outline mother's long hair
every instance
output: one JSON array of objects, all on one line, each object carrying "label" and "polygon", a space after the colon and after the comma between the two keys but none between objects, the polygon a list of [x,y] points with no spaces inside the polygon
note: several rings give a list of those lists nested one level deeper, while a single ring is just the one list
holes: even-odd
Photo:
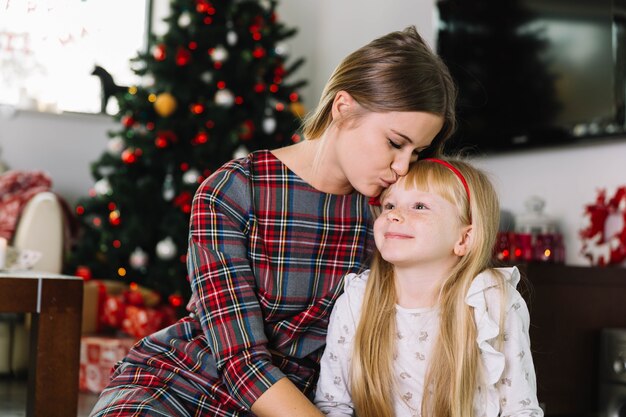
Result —
[{"label": "mother's long hair", "polygon": [[[480,358],[476,338],[477,332],[472,309],[464,301],[474,277],[490,266],[499,222],[499,205],[496,193],[490,181],[484,173],[459,159],[446,159],[449,163],[459,170],[468,183],[471,197],[469,203],[465,189],[458,177],[447,167],[433,161],[420,161],[412,165],[404,181],[404,186],[436,193],[457,207],[461,225],[472,225],[469,250],[459,261],[441,285],[438,303],[441,314],[440,327],[424,382],[425,391],[422,402],[422,416],[443,417],[471,417],[473,413],[473,403],[480,373]],[[395,390],[395,378],[393,368],[396,328],[395,320],[397,299],[392,265],[383,259],[377,251],[371,266],[360,319],[356,332],[351,372],[351,389],[357,416],[362,417],[394,417],[393,399],[399,395]]]}]

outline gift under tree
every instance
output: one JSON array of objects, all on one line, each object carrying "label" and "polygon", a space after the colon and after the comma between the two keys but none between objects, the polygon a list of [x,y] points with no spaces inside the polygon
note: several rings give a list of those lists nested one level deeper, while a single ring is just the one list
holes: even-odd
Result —
[{"label": "gift under tree", "polygon": [[111,132],[105,153],[91,166],[95,184],[89,196],[79,200],[75,209],[82,226],[82,233],[68,259],[68,273],[134,283],[156,290],[175,307],[183,306],[189,296],[186,267],[188,223],[193,195],[199,184],[226,161],[258,149],[272,149],[300,140],[297,131],[303,112],[297,90],[304,85],[303,81],[289,82],[288,77],[302,64],[302,59],[290,62],[284,41],[295,34],[295,29],[288,28],[277,19],[275,1],[242,1],[172,0],[167,33],[151,39],[149,52],[140,55],[132,61],[132,66],[143,82],[117,97],[120,111],[114,116],[120,123],[119,129]]}]

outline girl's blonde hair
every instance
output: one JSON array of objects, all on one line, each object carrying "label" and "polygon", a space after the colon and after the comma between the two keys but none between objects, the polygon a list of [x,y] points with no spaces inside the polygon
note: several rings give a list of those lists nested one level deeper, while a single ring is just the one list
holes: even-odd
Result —
[{"label": "girl's blonde hair", "polygon": [[[470,244],[467,253],[462,257],[442,284],[438,303],[441,316],[439,333],[433,348],[433,353],[424,383],[425,390],[422,403],[422,416],[443,417],[472,417],[472,408],[480,370],[479,353],[476,341],[476,328],[472,309],[464,301],[474,277],[491,266],[492,252],[499,224],[499,205],[496,193],[490,181],[484,173],[459,159],[445,159],[458,170],[467,181],[470,195],[469,204],[467,193],[462,183],[452,170],[436,162],[423,160],[413,164],[404,180],[405,187],[416,188],[440,195],[458,208],[459,218],[462,225],[472,225]],[[396,294],[392,265],[384,260],[377,251],[371,266],[360,320],[356,332],[351,374],[351,392],[358,417],[394,417],[393,400],[399,395],[394,391],[395,381],[393,369],[393,358],[395,350],[395,334]],[[500,282],[499,288],[504,288],[502,278],[496,274]]]},{"label": "girl's blonde hair", "polygon": [[445,63],[428,47],[413,25],[402,31],[392,32],[373,41],[350,54],[340,63],[331,76],[324,89],[316,110],[306,116],[303,125],[303,134],[308,139],[318,139],[331,124],[332,120],[331,110],[335,96],[340,91],[347,91],[361,107],[370,112],[413,111],[426,112],[442,116],[444,120],[443,127],[427,151],[430,156],[442,152],[444,142],[450,137],[456,128],[455,109],[457,90]]}]

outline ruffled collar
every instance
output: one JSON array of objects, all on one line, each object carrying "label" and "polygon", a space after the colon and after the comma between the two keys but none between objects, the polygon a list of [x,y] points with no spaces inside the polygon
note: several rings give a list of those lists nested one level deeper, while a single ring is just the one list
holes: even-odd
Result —
[{"label": "ruffled collar", "polygon": [[[500,329],[498,321],[499,311],[488,311],[495,306],[488,304],[486,291],[497,287],[499,282],[493,274],[500,273],[508,284],[514,289],[520,281],[520,273],[516,267],[509,268],[494,268],[494,270],[487,270],[476,276],[471,285],[465,300],[466,304],[474,308],[474,315],[477,328],[477,334],[476,341],[481,353],[485,380],[488,392],[495,389],[495,385],[500,379],[505,367],[505,355],[501,352],[497,351],[490,342],[500,335]],[[497,415],[499,411],[499,405],[497,395],[487,395],[487,416]],[[510,291],[507,292],[505,309],[508,309],[513,303]]]}]

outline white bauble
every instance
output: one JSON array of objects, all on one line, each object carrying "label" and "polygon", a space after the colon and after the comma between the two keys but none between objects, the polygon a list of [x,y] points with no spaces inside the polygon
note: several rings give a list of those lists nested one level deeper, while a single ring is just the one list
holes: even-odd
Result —
[{"label": "white bauble", "polygon": [[227,35],[226,39],[229,46],[233,46],[237,43],[238,39],[238,37],[237,33],[233,31],[229,31],[227,34]]},{"label": "white bauble", "polygon": [[233,156],[233,158],[236,159],[243,158],[247,156],[250,152],[249,151],[245,146],[241,145],[234,151]]},{"label": "white bauble", "polygon": [[233,105],[235,97],[234,96],[232,92],[227,89],[223,89],[217,91],[214,98],[215,103],[221,106],[227,107],[231,107]]},{"label": "white bauble", "polygon": [[103,178],[99,180],[94,184],[94,189],[97,194],[101,196],[110,194],[112,190],[109,182],[107,178]]},{"label": "white bauble", "polygon": [[177,249],[175,243],[171,237],[167,237],[156,244],[156,253],[159,258],[163,260],[170,260],[174,258],[177,253]]},{"label": "white bauble", "polygon": [[112,137],[107,143],[107,149],[110,154],[115,156],[119,156],[125,148],[125,144],[124,140],[120,137]]},{"label": "white bauble", "polygon": [[188,27],[191,22],[191,16],[189,12],[185,11],[179,17],[178,22],[178,26],[182,28],[184,28]]},{"label": "white bauble", "polygon": [[204,71],[200,76],[201,80],[205,83],[207,84],[211,84],[213,80],[213,73],[210,71]]},{"label": "white bauble", "polygon": [[148,261],[148,254],[139,247],[137,247],[131,254],[129,260],[130,266],[134,268],[134,269],[138,269],[142,268],[146,266]]},{"label": "white bauble", "polygon": [[162,191],[162,195],[165,201],[170,201],[174,198],[175,194],[174,183],[172,174],[167,174],[164,181]]},{"label": "white bauble", "polygon": [[191,169],[184,173],[182,177],[184,183],[189,185],[197,183],[198,178],[200,174],[197,170],[193,169]]},{"label": "white bauble", "polygon": [[228,59],[228,51],[222,46],[218,46],[212,50],[211,55],[212,59],[217,62],[222,62]]},{"label": "white bauble", "polygon": [[150,87],[154,86],[155,82],[155,77],[151,74],[146,74],[142,76],[141,80],[143,86],[146,87]]},{"label": "white bauble", "polygon": [[287,44],[283,43],[277,43],[275,47],[275,51],[277,55],[284,56],[288,54],[289,52],[289,48]]},{"label": "white bauble", "polygon": [[269,117],[264,119],[262,123],[263,129],[263,130],[267,135],[271,134],[275,131],[277,122],[276,123],[276,119],[272,117]]}]

